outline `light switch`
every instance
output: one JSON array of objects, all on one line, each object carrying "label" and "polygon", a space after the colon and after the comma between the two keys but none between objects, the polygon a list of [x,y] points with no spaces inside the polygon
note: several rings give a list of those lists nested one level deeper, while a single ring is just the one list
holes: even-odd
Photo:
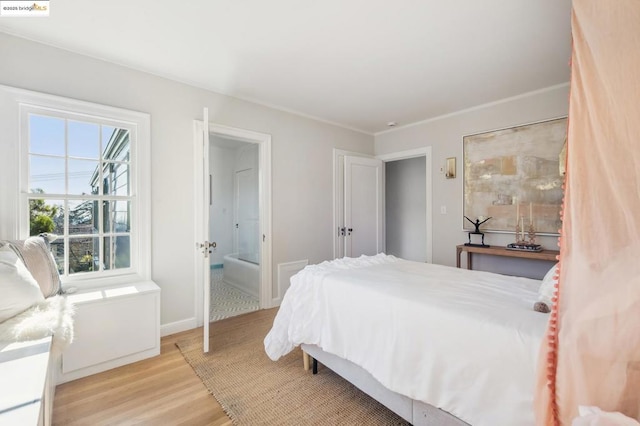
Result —
[{"label": "light switch", "polygon": [[442,214],[446,214],[447,212],[447,210],[446,205],[442,205],[440,208],[440,213]]}]

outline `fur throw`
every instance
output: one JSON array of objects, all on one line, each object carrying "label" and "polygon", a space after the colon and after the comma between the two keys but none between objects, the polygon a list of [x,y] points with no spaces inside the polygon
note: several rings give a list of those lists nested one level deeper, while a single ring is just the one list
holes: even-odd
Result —
[{"label": "fur throw", "polygon": [[63,296],[53,296],[17,315],[5,321],[0,324],[0,341],[24,341],[37,339],[52,335],[52,352],[59,355],[73,340],[73,318],[75,311],[73,304]]}]

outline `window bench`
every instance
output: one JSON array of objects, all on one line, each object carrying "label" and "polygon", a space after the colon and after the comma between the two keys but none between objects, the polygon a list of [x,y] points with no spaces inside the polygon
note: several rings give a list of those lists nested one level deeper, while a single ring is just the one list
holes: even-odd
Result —
[{"label": "window bench", "polygon": [[98,289],[83,289],[66,297],[75,304],[76,311],[74,325],[74,342],[63,352],[61,372],[56,383],[63,383],[160,354],[160,288],[152,281],[146,281]]}]

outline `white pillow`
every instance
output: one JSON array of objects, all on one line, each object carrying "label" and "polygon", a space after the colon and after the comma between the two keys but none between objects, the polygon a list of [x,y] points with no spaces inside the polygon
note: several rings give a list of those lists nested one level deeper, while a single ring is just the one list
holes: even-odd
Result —
[{"label": "white pillow", "polygon": [[[553,278],[555,277],[558,264],[557,262],[546,274],[543,279],[539,288],[538,295],[538,303],[535,304],[533,309],[544,312],[549,312],[553,305],[552,299],[554,294],[556,279]],[[539,305],[541,303],[546,305],[546,310]]]},{"label": "white pillow", "polygon": [[[40,236],[33,236],[23,240],[9,241],[12,247],[19,255],[31,274],[38,284],[44,296],[49,297],[59,293],[61,288],[60,279],[56,263],[48,246],[50,234],[43,234]],[[54,235],[51,241],[55,239]]]},{"label": "white pillow", "polygon": [[4,321],[24,311],[37,303],[44,302],[44,297],[39,286],[22,261],[10,247],[7,245],[0,248],[0,322]]}]

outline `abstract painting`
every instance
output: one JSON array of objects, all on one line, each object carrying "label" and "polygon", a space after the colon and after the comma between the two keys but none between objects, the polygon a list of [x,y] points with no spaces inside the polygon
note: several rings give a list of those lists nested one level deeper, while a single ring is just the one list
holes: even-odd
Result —
[{"label": "abstract painting", "polygon": [[[537,234],[556,235],[561,226],[560,213],[563,193],[562,186],[564,178],[559,171],[559,156],[563,146],[566,134],[567,118],[560,118],[547,121],[530,124],[463,137],[464,175],[464,215],[472,219],[492,217],[482,228],[483,231],[514,232],[517,220],[527,231],[532,222]],[[472,225],[463,219],[463,229],[472,230]]]}]

